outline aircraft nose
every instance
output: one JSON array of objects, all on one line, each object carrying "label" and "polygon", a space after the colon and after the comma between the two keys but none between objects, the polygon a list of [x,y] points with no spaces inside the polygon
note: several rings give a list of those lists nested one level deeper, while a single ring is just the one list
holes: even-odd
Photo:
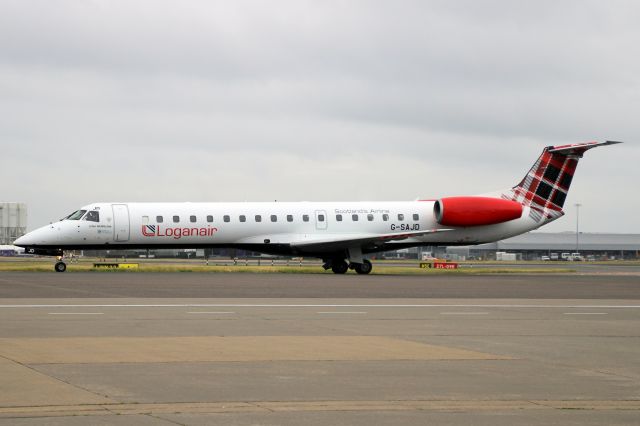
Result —
[{"label": "aircraft nose", "polygon": [[29,245],[29,241],[32,239],[29,236],[29,234],[26,234],[16,239],[13,244],[17,246],[21,246],[21,247]]},{"label": "aircraft nose", "polygon": [[14,241],[14,245],[24,247],[39,245],[47,245],[54,244],[58,241],[58,237],[57,233],[53,231],[51,226],[46,226],[32,231],[20,237]]}]

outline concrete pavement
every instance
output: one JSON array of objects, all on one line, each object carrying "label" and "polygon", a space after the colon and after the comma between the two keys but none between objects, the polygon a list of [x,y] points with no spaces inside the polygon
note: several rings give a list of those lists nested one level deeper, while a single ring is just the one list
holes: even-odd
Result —
[{"label": "concrete pavement", "polygon": [[[354,278],[345,291],[329,284],[333,297],[296,298],[254,297],[270,285],[281,293],[300,285],[322,290],[301,279],[277,281],[270,276],[253,275],[210,282],[208,291],[203,276],[188,274],[168,274],[155,277],[156,284],[128,279],[139,274],[60,274],[72,278],[60,285],[47,274],[1,275],[0,291],[5,295],[0,301],[0,425],[88,424],[195,425],[399,424],[492,425],[533,424],[637,424],[640,413],[640,286],[635,282],[606,277],[581,282],[557,280],[560,295],[585,285],[591,292],[588,298],[530,298],[530,294],[544,293],[538,276],[502,277],[450,281],[457,292],[449,298],[340,297],[354,292],[358,285],[386,295],[383,283]],[[217,292],[216,285],[237,296],[232,298],[175,297],[181,288],[185,294]],[[423,294],[415,281],[387,281],[386,286],[398,286],[401,293],[417,296]],[[483,288],[494,292],[509,285],[519,298],[482,298]],[[159,293],[166,297],[122,297],[128,287],[141,282],[141,288],[129,291]],[[67,292],[83,293],[86,297],[59,297]],[[447,279],[440,279],[432,288],[446,287]],[[30,293],[58,297],[26,297]],[[623,297],[611,299],[612,289]],[[18,297],[6,297],[12,289]],[[107,277],[93,282],[92,276]],[[528,281],[535,291],[525,288]]]}]

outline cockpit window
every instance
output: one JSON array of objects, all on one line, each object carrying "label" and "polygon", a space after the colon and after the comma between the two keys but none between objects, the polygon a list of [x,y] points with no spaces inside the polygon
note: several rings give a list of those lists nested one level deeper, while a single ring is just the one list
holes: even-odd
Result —
[{"label": "cockpit window", "polygon": [[86,212],[86,210],[77,210],[63,219],[64,220],[79,220]]},{"label": "cockpit window", "polygon": [[89,211],[83,219],[84,220],[86,221],[99,222],[99,212],[97,211]]}]

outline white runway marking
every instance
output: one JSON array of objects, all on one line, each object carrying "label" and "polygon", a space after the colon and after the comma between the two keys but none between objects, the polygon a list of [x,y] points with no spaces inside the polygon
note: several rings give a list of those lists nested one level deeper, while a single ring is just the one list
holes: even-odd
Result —
[{"label": "white runway marking", "polygon": [[368,312],[356,311],[327,311],[323,312],[316,312],[319,314],[365,314]]},{"label": "white runway marking", "polygon": [[566,315],[605,315],[608,313],[602,312],[567,312],[563,314]]},{"label": "white runway marking", "polygon": [[444,315],[487,315],[490,313],[488,312],[442,312],[439,314]]},{"label": "white runway marking", "polygon": [[541,309],[639,309],[640,305],[555,305],[533,304],[10,304],[0,305],[0,309],[31,308],[217,308],[238,308],[242,307],[255,308],[365,308],[516,308]]},{"label": "white runway marking", "polygon": [[191,312],[187,312],[187,314],[235,314],[235,312],[225,311],[195,311]]},{"label": "white runway marking", "polygon": [[105,313],[97,312],[50,312],[47,314],[52,315],[102,315]]}]

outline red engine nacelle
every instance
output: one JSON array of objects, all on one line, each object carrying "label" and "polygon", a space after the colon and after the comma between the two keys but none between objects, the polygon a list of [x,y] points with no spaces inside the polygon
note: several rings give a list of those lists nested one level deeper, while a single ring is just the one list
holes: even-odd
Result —
[{"label": "red engine nacelle", "polygon": [[438,223],[445,226],[466,227],[497,224],[520,218],[522,214],[523,209],[521,204],[514,201],[487,197],[448,197],[436,201],[434,205],[434,215]]}]

